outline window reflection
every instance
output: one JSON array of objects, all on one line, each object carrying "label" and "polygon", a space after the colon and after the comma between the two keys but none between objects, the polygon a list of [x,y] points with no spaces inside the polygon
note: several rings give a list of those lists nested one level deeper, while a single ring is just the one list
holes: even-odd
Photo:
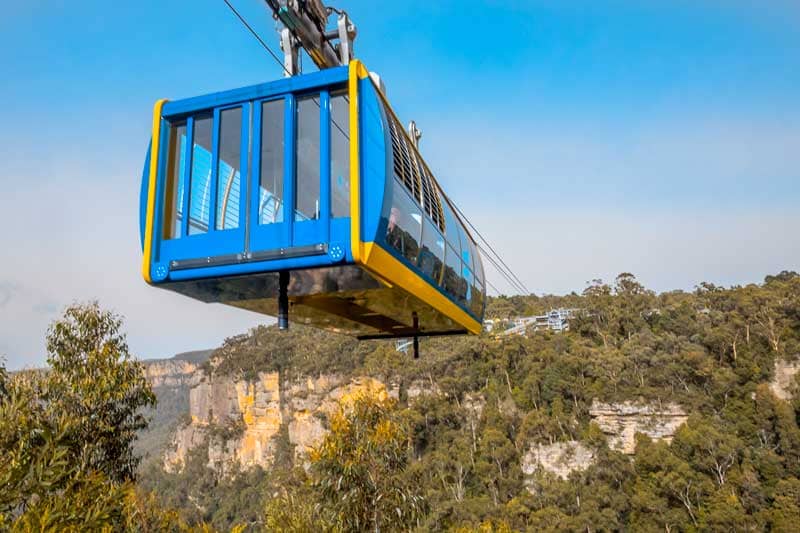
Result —
[{"label": "window reflection", "polygon": [[444,239],[432,223],[426,218],[423,225],[422,240],[420,252],[417,264],[424,274],[428,276],[438,283],[441,277],[443,266],[445,244]]},{"label": "window reflection", "polygon": [[210,197],[212,162],[211,152],[212,148],[211,144],[213,117],[209,115],[195,117],[193,131],[193,146],[190,184],[189,227],[189,235],[204,233],[208,232],[210,213]]},{"label": "window reflection", "polygon": [[463,304],[466,296],[466,289],[464,281],[460,273],[462,264],[458,253],[448,244],[446,252],[445,270],[444,274],[443,283],[445,291],[449,293],[458,302]]},{"label": "window reflection", "polygon": [[297,100],[296,174],[295,221],[314,220],[319,219],[320,211],[320,117],[319,96],[314,96]]},{"label": "window reflection", "polygon": [[186,138],[186,123],[172,124],[169,131],[168,166],[168,173],[165,190],[163,234],[163,239],[174,239],[180,237],[183,206],[183,177],[185,168]]},{"label": "window reflection", "polygon": [[217,209],[215,226],[217,230],[239,228],[240,188],[241,137],[242,127],[242,108],[223,110],[220,114],[220,129],[219,152],[217,174]]},{"label": "window reflection", "polygon": [[[447,201],[443,202],[443,209],[445,217],[445,234],[447,243],[454,249],[459,256],[461,251],[459,233],[459,225]],[[459,268],[455,270],[458,272]]]},{"label": "window reflection", "polygon": [[483,310],[484,301],[483,294],[484,289],[483,282],[476,278],[472,286],[472,291],[471,310],[476,316],[480,317]]},{"label": "window reflection", "polygon": [[419,243],[421,234],[422,216],[420,209],[400,186],[394,181],[393,190],[393,203],[387,221],[386,242],[395,249],[411,263],[416,265],[419,252]]},{"label": "window reflection", "polygon": [[330,126],[331,140],[330,182],[331,198],[331,217],[350,217],[350,174],[349,133],[349,104],[346,91],[331,94],[330,105],[330,112],[331,122]]},{"label": "window reflection", "polygon": [[284,147],[284,100],[269,101],[262,104],[261,125],[260,171],[259,202],[259,224],[269,224],[283,222]]}]

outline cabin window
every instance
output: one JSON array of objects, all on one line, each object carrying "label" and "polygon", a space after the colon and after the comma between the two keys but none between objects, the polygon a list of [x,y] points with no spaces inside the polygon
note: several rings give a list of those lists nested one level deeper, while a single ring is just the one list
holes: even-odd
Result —
[{"label": "cabin window", "polygon": [[183,205],[183,177],[186,163],[185,159],[186,149],[186,123],[178,123],[170,125],[169,132],[168,161],[167,167],[168,173],[165,190],[163,239],[174,239],[180,237]]},{"label": "cabin window", "polygon": [[472,270],[476,276],[482,279],[483,277],[481,261],[478,253],[478,249],[476,244],[469,238],[469,246],[471,251],[472,257]]},{"label": "cabin window", "polygon": [[217,230],[239,228],[240,186],[241,141],[242,135],[242,107],[220,111],[220,128],[219,153],[217,171],[217,186],[216,219],[215,226]]},{"label": "cabin window", "polygon": [[466,264],[462,263],[462,271],[461,280],[462,292],[464,296],[464,302],[468,307],[471,306],[472,298],[472,289],[474,281],[474,277],[471,270]]},{"label": "cabin window", "polygon": [[404,184],[410,194],[439,228],[444,231],[444,223],[442,217],[442,208],[438,190],[433,179],[424,163],[415,146],[411,143],[401,124],[388,108],[384,108],[386,114],[392,146],[393,162],[393,171],[395,179]]},{"label": "cabin window", "polygon": [[[449,245],[454,248],[460,258],[461,246],[460,248],[459,228],[460,224],[455,217],[449,203],[445,202],[443,206],[445,221],[445,230],[446,240]],[[460,269],[460,267],[455,269],[457,273]]]},{"label": "cabin window", "polygon": [[422,242],[419,256],[417,263],[422,272],[438,283],[441,277],[444,259],[445,243],[444,239],[434,225],[426,218],[423,223]]},{"label": "cabin window", "polygon": [[212,143],[211,145],[213,118],[210,114],[205,116],[199,116],[194,119],[192,161],[190,183],[189,226],[189,235],[207,233],[209,228],[212,161]]},{"label": "cabin window", "polygon": [[472,292],[471,309],[474,314],[478,317],[480,317],[483,310],[483,293],[484,289],[483,285],[483,281],[479,279],[476,274],[472,287]]},{"label": "cabin window", "polygon": [[386,237],[387,243],[399,252],[406,259],[416,266],[419,253],[419,244],[422,231],[422,215],[421,210],[398,183],[394,183],[392,205],[387,222]]},{"label": "cabin window", "polygon": [[262,103],[261,130],[259,205],[259,224],[283,223],[284,173],[284,115],[285,101],[281,99]]},{"label": "cabin window", "polygon": [[331,94],[330,103],[330,137],[331,141],[330,178],[331,202],[331,217],[336,218],[350,216],[350,179],[349,104],[346,91]]},{"label": "cabin window", "polygon": [[458,253],[448,244],[446,252],[445,270],[444,274],[443,283],[445,291],[449,293],[454,299],[460,303],[464,300],[466,293],[462,278],[460,273],[462,263]]},{"label": "cabin window", "polygon": [[467,234],[463,225],[459,225],[459,234],[461,242],[461,252],[462,266],[461,275],[465,289],[465,301],[468,306],[471,305],[472,293],[472,288],[474,277],[472,272],[474,256],[472,252],[473,249],[471,240]]},{"label": "cabin window", "polygon": [[461,244],[461,258],[464,264],[464,269],[472,269],[472,263],[471,242],[469,238],[466,234],[463,226],[459,226],[459,232]]},{"label": "cabin window", "polygon": [[319,95],[311,96],[297,100],[296,123],[297,127],[295,156],[296,168],[295,221],[315,220],[320,218],[320,112]]}]

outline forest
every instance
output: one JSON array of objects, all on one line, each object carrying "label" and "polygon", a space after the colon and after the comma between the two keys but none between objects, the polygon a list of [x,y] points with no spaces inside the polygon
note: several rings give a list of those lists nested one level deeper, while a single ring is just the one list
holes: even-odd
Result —
[{"label": "forest", "polygon": [[[363,342],[298,326],[286,333],[266,326],[229,338],[202,367],[205,374],[251,379],[264,370],[297,377],[326,373],[371,377],[400,384],[398,397],[364,394],[326,420],[328,432],[302,463],[281,430],[272,466],[222,473],[207,466],[201,447],[193,451],[181,471],[166,473],[158,457],[142,459],[135,454],[136,437],[145,429],[156,398],[125,342],[122,318],[93,303],[70,306],[47,334],[48,370],[0,374],[0,529],[19,531],[111,530],[288,531],[796,531],[800,518],[800,404],[797,375],[782,399],[771,388],[777,361],[795,365],[800,357],[800,275],[783,271],[757,284],[725,288],[702,282],[692,292],[676,291],[656,294],[626,272],[610,283],[594,279],[582,291],[563,296],[519,296],[490,298],[486,317],[503,319],[543,313],[558,307],[576,309],[568,332],[530,331],[524,336],[483,335],[423,340],[417,361],[386,342]],[[687,416],[670,441],[636,434],[633,454],[615,449],[589,412],[596,401],[679,405]],[[575,442],[592,451],[593,461],[563,477],[543,469],[524,472],[524,457],[532,447]],[[409,397],[409,386],[422,379],[430,384],[430,393]],[[237,427],[220,427],[217,436],[223,439]]]}]

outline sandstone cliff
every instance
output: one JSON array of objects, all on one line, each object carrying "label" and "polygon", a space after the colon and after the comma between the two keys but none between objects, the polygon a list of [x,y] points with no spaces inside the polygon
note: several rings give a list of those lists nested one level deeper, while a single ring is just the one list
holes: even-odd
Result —
[{"label": "sandstone cliff", "polygon": [[635,450],[635,433],[644,433],[655,440],[665,440],[669,443],[677,430],[689,417],[679,405],[673,403],[662,404],[658,403],[625,402],[619,403],[605,403],[595,400],[591,406],[590,413],[594,421],[607,436],[610,447],[626,454],[633,454]]},{"label": "sandstone cliff", "polygon": [[208,465],[218,471],[257,466],[268,468],[274,461],[277,447],[282,444],[293,448],[295,459],[302,463],[309,448],[319,443],[327,431],[324,422],[341,403],[345,403],[362,391],[370,391],[397,397],[398,387],[388,390],[385,384],[373,378],[365,377],[346,379],[340,375],[323,375],[287,381],[277,372],[260,372],[255,379],[238,379],[228,376],[204,376],[189,392],[189,421],[177,429],[164,456],[164,467],[169,471],[179,469],[185,462],[189,452],[199,446],[208,445]]},{"label": "sandstone cliff", "polygon": [[[670,442],[678,428],[689,418],[680,406],[674,403],[664,404],[641,402],[605,403],[595,399],[590,410],[590,416],[606,436],[610,448],[629,455],[635,453],[635,433],[643,433],[655,440],[663,440]],[[521,466],[524,474],[531,477],[539,471],[547,472],[565,480],[574,472],[585,470],[596,461],[596,452],[579,441],[567,441],[548,444],[533,444],[523,456]],[[529,489],[534,490],[533,485],[529,484]]]},{"label": "sandstone cliff", "polygon": [[800,373],[800,360],[788,361],[778,357],[775,362],[774,375],[769,385],[775,396],[783,400],[789,400],[792,396],[794,390],[797,386],[796,376]]},{"label": "sandstone cliff", "polygon": [[[347,402],[360,392],[370,391],[399,398],[399,386],[369,377],[348,378],[339,374],[324,374],[284,380],[279,372],[261,372],[253,379],[237,379],[230,376],[206,375],[198,367],[191,376],[180,376],[176,373],[164,378],[160,371],[152,374],[157,379],[171,383],[194,384],[187,392],[189,417],[176,430],[163,456],[163,467],[169,471],[180,470],[192,449],[202,448],[207,455],[207,465],[221,473],[256,466],[268,468],[273,464],[279,446],[293,450],[293,459],[299,464],[305,464],[308,450],[319,443],[327,432],[326,421],[339,405]],[[654,439],[671,440],[677,428],[689,418],[680,405],[633,402],[606,403],[595,400],[590,411],[592,418],[606,435],[612,448],[627,454],[634,453],[635,433],[644,433]],[[542,469],[566,480],[571,472],[587,469],[595,460],[595,452],[579,441],[532,445],[523,457],[522,468],[528,476]],[[485,401],[480,394],[467,394],[462,403],[468,414],[467,423],[475,430],[480,422]],[[443,394],[434,384],[420,380],[405,386],[405,396],[411,400],[425,394]]]},{"label": "sandstone cliff", "polygon": [[200,366],[211,354],[212,350],[181,353],[170,359],[148,360],[144,361],[145,375],[152,387],[158,401],[157,408],[147,413],[150,419],[149,427],[140,434],[135,446],[138,453],[145,457],[158,456],[164,451],[179,419],[189,411],[190,403],[190,389],[199,383],[203,375]]},{"label": "sandstone cliff", "polygon": [[531,447],[522,458],[522,472],[529,476],[534,474],[539,469],[549,472],[562,479],[567,479],[572,472],[585,470],[594,463],[595,459],[594,451],[578,441],[570,441],[566,442],[556,442],[552,444],[538,444]]}]

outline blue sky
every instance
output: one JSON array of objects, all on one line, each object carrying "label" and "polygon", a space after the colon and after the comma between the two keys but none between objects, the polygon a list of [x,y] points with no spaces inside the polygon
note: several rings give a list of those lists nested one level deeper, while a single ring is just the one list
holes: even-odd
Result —
[{"label": "blue sky", "polygon": [[[581,291],[586,280],[630,270],[654,290],[689,289],[702,280],[725,284],[756,282],[779,269],[800,269],[800,169],[800,4],[794,1],[713,0],[629,1],[405,1],[388,8],[374,1],[340,0],[359,27],[356,54],[385,80],[390,100],[404,122],[414,118],[423,129],[422,151],[441,183],[533,292]],[[175,99],[279,78],[282,71],[219,0],[110,3],[33,1],[6,5],[0,24],[0,98],[7,104],[0,129],[0,197],[7,200],[0,216],[0,352],[13,368],[42,363],[45,327],[69,301],[95,298],[126,316],[131,348],[145,358],[212,345],[266,319],[240,310],[202,304],[146,287],[138,276],[138,190],[152,104],[159,97]],[[279,51],[273,23],[260,0],[235,0],[235,4],[275,51]],[[502,291],[508,288],[498,276],[492,280]]]}]

